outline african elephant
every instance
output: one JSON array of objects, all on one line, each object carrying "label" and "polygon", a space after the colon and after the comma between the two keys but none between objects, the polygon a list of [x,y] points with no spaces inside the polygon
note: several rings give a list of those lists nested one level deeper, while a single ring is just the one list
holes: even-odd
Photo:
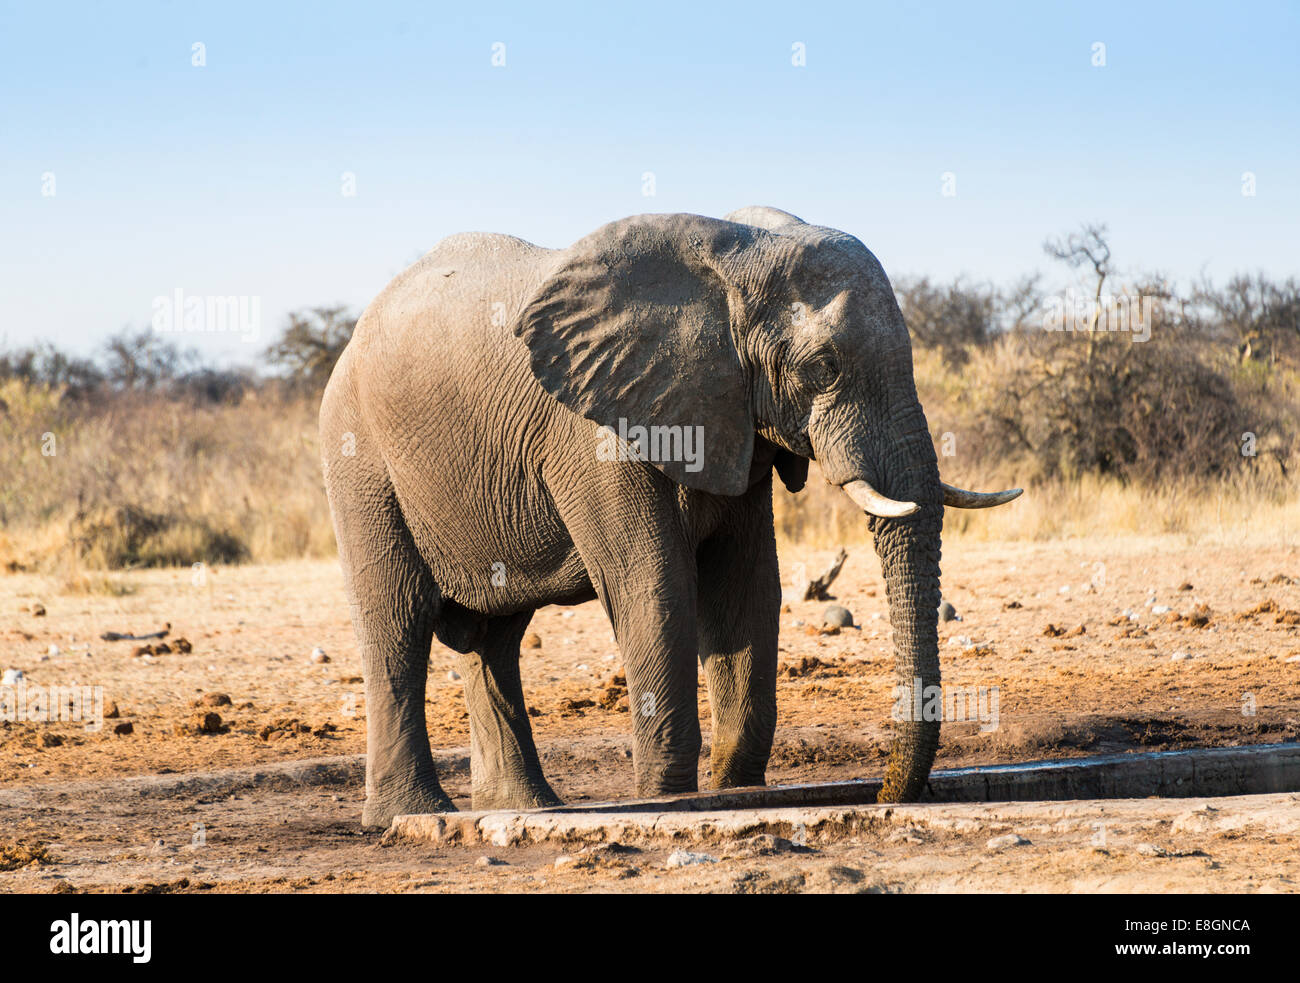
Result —
[{"label": "african elephant", "polygon": [[[886,275],[859,239],[772,208],[750,207],[721,220],[687,214],[642,215],[610,223],[564,250],[545,249],[510,236],[474,233],[450,236],[389,284],[364,313],[327,386],[320,414],[324,474],[365,676],[368,719],[365,825],[384,825],[396,814],[454,810],[436,775],[423,715],[431,638],[456,651],[470,714],[473,808],[529,808],[559,803],[540,766],[519,677],[519,643],[537,607],[599,599],[612,623],[629,686],[637,789],[646,795],[696,790],[699,749],[695,659],[703,665],[712,704],[712,777],[717,788],[763,784],[774,733],[780,587],[772,517],[772,470],[793,491],[803,487],[810,459],[867,514],[884,571],[899,679],[937,685],[940,534],[944,506],[983,507],[1011,500],[1020,490],[985,495],[945,486],[914,384],[908,332]],[[937,749],[939,721],[909,720],[897,725],[881,800],[906,801],[920,794]]]}]

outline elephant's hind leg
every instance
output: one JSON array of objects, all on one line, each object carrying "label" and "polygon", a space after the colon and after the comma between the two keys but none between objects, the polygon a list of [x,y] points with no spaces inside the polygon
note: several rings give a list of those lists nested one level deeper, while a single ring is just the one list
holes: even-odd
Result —
[{"label": "elephant's hind leg", "polygon": [[519,666],[521,640],[533,614],[529,611],[488,620],[483,638],[474,651],[458,655],[470,717],[473,809],[525,809],[562,804],[544,777],[533,736],[522,689]]},{"label": "elephant's hind leg", "polygon": [[367,719],[366,798],[362,820],[364,826],[387,826],[395,815],[456,810],[440,785],[431,755],[424,712],[428,660],[439,599],[438,589],[417,551],[386,477],[365,470],[358,460],[343,460],[348,469],[336,465],[330,474],[329,487],[339,547],[365,679]]}]

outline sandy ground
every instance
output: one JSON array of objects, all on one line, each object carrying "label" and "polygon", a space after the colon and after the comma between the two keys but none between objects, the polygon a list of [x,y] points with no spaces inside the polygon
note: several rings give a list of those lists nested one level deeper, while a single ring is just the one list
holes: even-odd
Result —
[{"label": "sandy ground", "polygon": [[[24,573],[0,577],[0,668],[22,670],[28,692],[54,686],[101,686],[108,719],[97,733],[76,722],[0,721],[0,890],[635,890],[1294,890],[1300,871],[1294,834],[1264,825],[1218,830],[1175,822],[1186,809],[1135,816],[1122,847],[1102,848],[1078,830],[1009,850],[987,850],[988,823],[970,832],[858,835],[793,852],[760,851],[682,868],[665,866],[672,845],[648,845],[612,860],[554,867],[564,848],[549,844],[495,852],[505,864],[480,864],[483,848],[387,845],[359,827],[362,790],[356,767],[325,784],[222,781],[172,784],[169,791],[138,795],[124,776],[171,776],[362,752],[366,703],[337,565],[315,562],[208,570],[143,571],[120,576],[133,591],[123,596],[61,595],[50,580]],[[944,591],[963,619],[940,625],[945,684],[997,689],[997,721],[946,722],[939,767],[1124,751],[1293,741],[1300,737],[1300,552],[1293,548],[1197,547],[1171,537],[1139,541],[1037,544],[956,543],[945,546]],[[883,585],[870,548],[856,548],[832,591],[862,627],[817,634],[826,602],[791,602],[782,615],[779,732],[768,779],[772,783],[878,776],[888,742],[893,683]],[[619,657],[603,612],[594,604],[540,611],[532,624],[542,646],[523,652],[524,682],[549,779],[567,801],[597,801],[631,794],[630,721],[616,685]],[[445,784],[461,808],[469,807],[468,724],[450,651],[434,648],[427,705],[430,737],[448,765]],[[146,641],[103,641],[103,632],[143,634],[167,627],[168,653],[135,656]],[[790,581],[798,564],[817,572],[830,553],[787,549],[782,553]],[[702,787],[708,784],[708,699],[701,679]],[[330,661],[311,661],[318,646]]]}]

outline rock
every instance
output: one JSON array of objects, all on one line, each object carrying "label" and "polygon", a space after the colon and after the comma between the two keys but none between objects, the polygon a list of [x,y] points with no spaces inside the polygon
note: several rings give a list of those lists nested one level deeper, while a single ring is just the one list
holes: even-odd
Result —
[{"label": "rock", "polygon": [[183,654],[189,654],[192,650],[192,644],[187,639],[182,636],[173,640],[173,645],[175,650]]},{"label": "rock", "polygon": [[849,610],[839,605],[828,605],[823,614],[823,625],[842,628],[854,626],[853,616]]},{"label": "rock", "polygon": [[1031,845],[1031,841],[1013,833],[1009,833],[1001,836],[995,837],[989,840],[986,845],[986,849],[993,851],[999,851],[1010,848]]},{"label": "rock", "polygon": [[130,721],[117,724],[114,728],[114,734],[124,736],[133,734],[133,725]]},{"label": "rock", "polygon": [[0,681],[0,685],[13,686],[24,679],[24,674],[21,669],[6,669]]},{"label": "rock", "polygon": [[320,664],[330,663],[331,659],[321,647],[317,646],[312,650],[310,658],[313,663]]},{"label": "rock", "polygon": [[221,716],[213,711],[194,715],[185,723],[176,725],[174,729],[177,734],[217,734],[223,732],[223,725]]},{"label": "rock", "polygon": [[669,868],[677,868],[703,864],[716,863],[718,859],[706,853],[695,853],[679,849],[669,855],[664,865]]},{"label": "rock", "polygon": [[1172,610],[1169,606],[1161,605],[1154,605],[1151,609],[1151,614],[1158,616],[1163,615]]},{"label": "rock", "polygon": [[57,644],[50,644],[46,653],[50,656],[57,656],[61,654],[61,650]]},{"label": "rock", "polygon": [[1164,857],[1168,856],[1168,851],[1151,843],[1141,843],[1136,846],[1136,851],[1140,856],[1157,857]]},{"label": "rock", "polygon": [[792,627],[804,627],[806,623],[800,619],[796,619],[792,621]]},{"label": "rock", "polygon": [[524,636],[522,643],[522,647],[530,649],[540,649],[542,646],[542,640],[539,634],[530,632]]},{"label": "rock", "polygon": [[113,719],[120,718],[121,714],[117,702],[110,702],[105,710],[104,717],[107,719]]},{"label": "rock", "polygon": [[781,605],[780,612],[783,613],[791,613],[792,609],[789,603],[784,603]]},{"label": "rock", "polygon": [[476,861],[476,866],[507,866],[507,862],[495,857],[485,856],[480,856]]},{"label": "rock", "polygon": [[1190,591],[1194,589],[1192,583],[1185,581],[1177,588],[1180,591]]},{"label": "rock", "polygon": [[32,616],[37,617],[42,617],[46,615],[46,610],[43,604],[38,602],[34,602],[29,609]]},{"label": "rock", "polygon": [[225,693],[214,693],[207,694],[192,702],[191,706],[198,707],[216,707],[231,706],[233,701],[229,695]]},{"label": "rock", "polygon": [[1182,651],[1177,651],[1171,657],[1171,661],[1184,661],[1189,660],[1193,657],[1188,652]]},{"label": "rock", "polygon": [[938,609],[938,614],[940,622],[961,621],[962,619],[957,613],[955,608],[951,603],[946,600],[941,600]]},{"label": "rock", "polygon": [[769,834],[758,834],[736,842],[724,851],[724,859],[746,859],[792,852],[795,848],[793,844],[789,839]]}]

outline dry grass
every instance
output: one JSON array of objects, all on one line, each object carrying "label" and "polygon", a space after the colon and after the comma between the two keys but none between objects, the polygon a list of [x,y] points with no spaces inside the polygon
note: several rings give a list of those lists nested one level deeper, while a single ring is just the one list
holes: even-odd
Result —
[{"label": "dry grass", "polygon": [[102,407],[71,406],[55,391],[10,381],[0,388],[0,457],[11,464],[0,490],[0,567],[62,573],[74,589],[103,587],[85,579],[84,571],[201,563],[260,562],[333,553],[333,536],[320,474],[314,401],[275,402],[248,399],[238,406],[197,405],[123,396]]},{"label": "dry grass", "polygon": [[[1300,545],[1300,492],[1280,488],[1271,482],[1255,483],[1247,477],[1219,480],[1182,480],[1151,489],[1087,476],[1073,483],[1051,482],[1028,487],[1024,495],[1010,505],[988,510],[946,510],[944,525],[944,541],[1043,541],[1063,539],[1127,538],[1177,534],[1194,543]],[[819,548],[868,542],[869,534],[862,516],[842,493],[826,484],[813,465],[807,488],[795,497],[778,487],[774,502],[779,543]],[[995,481],[971,481],[985,491],[1005,486]]]},{"label": "dry grass", "polygon": [[[0,570],[32,570],[48,574],[68,593],[120,595],[131,591],[129,581],[106,571],[194,564],[258,563],[334,555],[334,539],[319,468],[315,399],[288,401],[249,398],[238,406],[202,405],[120,396],[99,408],[68,404],[56,391],[11,380],[0,385],[0,456],[9,466],[0,489]],[[1300,493],[1266,465],[1215,479],[1181,479],[1150,487],[1087,476],[1074,481],[1039,481],[1011,506],[980,512],[949,511],[945,520],[945,539],[1015,541],[1181,534],[1195,542],[1300,542]],[[814,464],[806,490],[794,497],[778,486],[775,496],[777,535],[782,544],[816,548],[862,543],[869,538],[864,520],[844,496],[824,483]],[[956,456],[939,458],[946,479],[983,490],[1023,483],[1026,462],[978,460],[962,443],[964,420],[951,408],[961,403],[957,382],[921,357],[917,378],[937,442],[945,432],[957,432]]]}]

